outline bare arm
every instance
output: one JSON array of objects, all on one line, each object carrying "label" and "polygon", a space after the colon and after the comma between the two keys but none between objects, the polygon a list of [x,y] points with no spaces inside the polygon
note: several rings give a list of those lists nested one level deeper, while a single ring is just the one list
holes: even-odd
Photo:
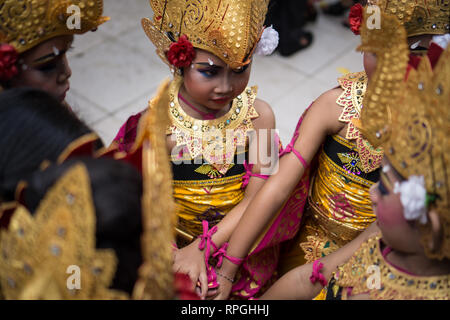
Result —
[{"label": "bare arm", "polygon": [[[322,289],[322,286],[317,282],[313,285],[309,279],[312,273],[312,263],[297,267],[286,274],[273,285],[261,298],[263,300],[291,300],[295,299],[300,300],[308,300],[312,299],[318,295]],[[320,260],[324,266],[321,272],[328,281],[333,273],[337,267],[343,264],[350,259],[353,254],[360,246],[366,240],[373,235],[380,231],[374,222],[366,230],[353,240],[341,248]]]},{"label": "bare arm", "polygon": [[[289,196],[304,173],[305,169],[293,153],[289,153],[281,158],[278,172],[272,175],[255,196],[247,208],[238,225],[231,236],[227,252],[229,256],[240,257],[246,257],[254,242]],[[311,162],[327,134],[338,133],[344,125],[338,121],[339,116],[342,109],[337,106],[335,102],[342,90],[334,89],[327,92],[317,99],[307,112],[299,129],[299,137],[293,147],[300,153],[307,163]],[[238,267],[225,259],[220,272],[230,278],[234,277]],[[225,289],[217,298],[226,298],[228,294]]]}]

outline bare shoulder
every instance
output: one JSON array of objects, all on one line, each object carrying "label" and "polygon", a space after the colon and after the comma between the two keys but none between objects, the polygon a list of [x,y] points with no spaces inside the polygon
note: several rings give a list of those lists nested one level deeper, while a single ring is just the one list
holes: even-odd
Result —
[{"label": "bare shoulder", "polygon": [[317,120],[320,119],[328,134],[333,134],[338,132],[346,125],[338,120],[343,110],[343,108],[336,103],[336,101],[342,93],[344,91],[340,88],[334,88],[325,92],[317,98],[311,106],[307,113],[309,117]]},{"label": "bare shoulder", "polygon": [[253,121],[255,128],[259,128],[264,129],[264,128],[271,129],[275,128],[275,116],[273,111],[271,107],[268,103],[263,100],[256,98],[253,105],[255,109],[259,116],[255,119]]},{"label": "bare shoulder", "polygon": [[324,109],[330,111],[330,109],[334,109],[339,108],[339,107],[336,102],[336,101],[343,92],[343,88],[334,88],[325,92],[318,97],[313,104],[320,107],[320,109]]}]

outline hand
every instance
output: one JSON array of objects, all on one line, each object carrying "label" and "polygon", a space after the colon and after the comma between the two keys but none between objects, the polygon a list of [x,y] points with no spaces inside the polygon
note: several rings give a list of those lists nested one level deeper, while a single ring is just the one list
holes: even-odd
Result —
[{"label": "hand", "polygon": [[208,283],[207,278],[205,261],[204,252],[198,248],[199,240],[197,240],[185,247],[174,252],[174,258],[173,271],[187,274],[190,278],[194,286],[195,287],[191,289],[196,289],[197,282],[200,282],[200,292],[199,296],[203,299],[207,296],[208,288]]}]

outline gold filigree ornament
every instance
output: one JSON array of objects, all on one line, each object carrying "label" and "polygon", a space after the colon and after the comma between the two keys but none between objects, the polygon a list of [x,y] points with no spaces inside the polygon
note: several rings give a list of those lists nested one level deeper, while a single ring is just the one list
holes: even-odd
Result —
[{"label": "gold filigree ornament", "polygon": [[177,41],[181,35],[186,35],[194,47],[208,51],[220,58],[232,68],[237,69],[250,63],[251,55],[261,36],[269,0],[149,0],[154,13],[153,21],[146,18],[142,19],[142,25],[145,32],[157,49],[157,53],[164,62],[170,65],[166,57],[170,44]]},{"label": "gold filigree ornament", "polygon": [[[82,34],[95,29],[110,18],[102,16],[103,8],[103,0],[0,0],[0,43],[5,42],[11,45],[20,53],[30,49],[39,44],[51,38],[63,35]],[[79,27],[68,23],[72,16],[75,22],[77,17],[79,8]]]},{"label": "gold filigree ornament", "polygon": [[375,146],[382,146],[388,159],[396,170],[405,178],[415,175],[424,176],[427,193],[437,198],[432,206],[439,214],[443,232],[442,245],[436,252],[431,252],[428,244],[431,239],[432,233],[429,224],[422,226],[422,238],[427,255],[432,258],[450,258],[450,218],[449,191],[450,172],[449,168],[450,130],[450,46],[444,51],[433,69],[427,57],[422,58],[417,70],[412,68],[404,81],[408,57],[408,48],[406,42],[406,32],[394,16],[382,15],[382,25],[385,30],[369,30],[363,23],[361,50],[374,52],[377,56],[377,69],[364,99],[361,120],[363,134]]},{"label": "gold filigree ornament", "polygon": [[[385,259],[382,254],[380,246],[381,235],[376,235],[365,241],[348,262],[338,268],[338,272],[334,272],[333,276],[336,280],[335,286],[332,288],[336,297],[339,287],[343,288],[342,293],[342,298],[347,299],[348,292],[345,288],[352,288],[351,294],[355,295],[368,293],[372,300],[446,300],[450,299],[450,275],[428,277],[414,276],[403,272],[391,266]],[[375,266],[379,268],[379,284],[372,283],[370,277],[369,268]]]},{"label": "gold filigree ornament", "polygon": [[[368,78],[365,72],[358,72],[356,73],[350,73],[338,79],[338,81],[343,91],[336,101],[338,105],[343,107],[343,110],[338,120],[348,124],[347,125],[346,139],[351,140],[356,140],[356,145],[359,156],[360,169],[366,173],[372,172],[380,167],[383,156],[383,148],[373,148],[366,139],[365,140],[355,124],[355,120],[359,122],[363,101],[363,99],[367,89]],[[345,161],[340,156],[342,163],[349,163]]]},{"label": "gold filigree ornament", "polygon": [[414,36],[428,34],[441,34],[450,33],[450,2],[447,0],[438,0],[434,1],[424,0],[417,0],[413,1],[409,0],[370,0],[370,4],[379,6],[382,12],[387,14],[394,15],[398,18],[403,26],[404,26],[409,37]]},{"label": "gold filigree ornament", "polygon": [[116,268],[117,261],[114,251],[110,249],[96,249],[95,245],[96,221],[89,177],[87,170],[83,164],[76,164],[50,188],[45,197],[41,202],[34,216],[21,206],[17,208],[13,216],[8,229],[0,234],[0,279],[2,294],[7,299],[116,299],[128,297],[125,293],[108,289],[112,281]]},{"label": "gold filigree ornament", "polygon": [[175,134],[177,146],[186,146],[192,160],[202,156],[208,163],[218,170],[221,175],[225,174],[233,165],[235,153],[238,146],[245,148],[247,141],[248,132],[253,131],[254,128],[252,120],[259,116],[253,105],[256,98],[257,87],[248,87],[239,95],[235,98],[229,111],[221,117],[213,120],[204,120],[194,119],[184,112],[179,103],[178,98],[178,92],[183,79],[179,77],[175,77],[169,88],[169,115],[172,124],[168,127],[167,134]]},{"label": "gold filigree ornament", "polygon": [[175,227],[177,219],[173,197],[172,182],[172,176],[169,157],[166,148],[166,129],[169,124],[169,119],[167,108],[169,101],[168,89],[169,85],[169,79],[161,84],[155,97],[151,101],[151,105],[139,123],[136,141],[131,151],[135,152],[142,147],[143,200],[142,198],[143,222],[142,250],[144,263],[139,270],[139,278],[133,290],[133,299],[174,299],[174,276],[172,271],[173,257],[173,249],[172,245],[175,241]]}]

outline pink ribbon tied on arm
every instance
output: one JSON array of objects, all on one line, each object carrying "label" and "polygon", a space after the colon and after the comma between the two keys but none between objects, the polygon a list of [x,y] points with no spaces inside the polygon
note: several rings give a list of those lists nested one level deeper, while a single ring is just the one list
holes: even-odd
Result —
[{"label": "pink ribbon tied on arm", "polygon": [[311,283],[314,284],[318,281],[324,288],[327,284],[327,281],[321,272],[322,267],[323,269],[323,265],[324,264],[320,263],[320,259],[316,260],[315,260],[313,264],[313,270],[311,275],[310,278]]},{"label": "pink ribbon tied on arm", "polygon": [[213,267],[209,265],[209,259],[212,245],[214,250],[217,250],[217,246],[213,242],[211,238],[213,234],[217,232],[218,229],[216,225],[208,231],[209,226],[208,221],[204,220],[202,221],[203,229],[203,233],[200,237],[200,242],[198,248],[201,250],[205,249],[205,263],[207,272],[208,284],[212,282],[212,286],[208,286],[211,288],[218,287],[217,278]]}]

